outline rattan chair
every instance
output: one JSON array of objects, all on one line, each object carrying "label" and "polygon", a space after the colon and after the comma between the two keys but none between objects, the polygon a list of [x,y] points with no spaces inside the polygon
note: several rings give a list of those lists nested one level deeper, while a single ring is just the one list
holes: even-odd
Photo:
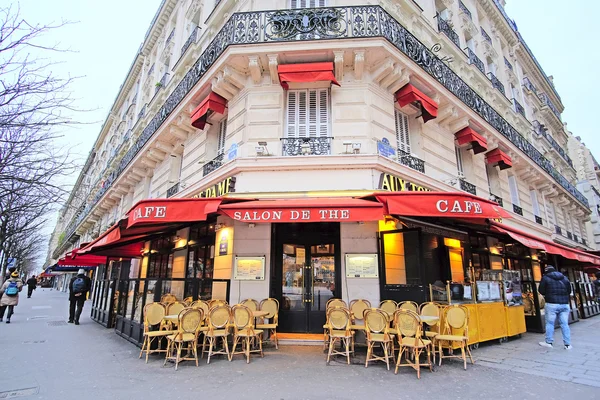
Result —
[{"label": "rattan chair", "polygon": [[[260,306],[260,311],[266,311],[269,313],[263,317],[262,323],[257,324],[255,328],[265,330],[269,333],[269,339],[275,342],[276,349],[278,349],[278,340],[277,335],[278,319],[279,303],[276,299],[272,298],[268,298],[261,301]],[[267,319],[271,322],[266,322]]]},{"label": "rattan chair", "polygon": [[164,304],[167,304],[172,303],[177,301],[177,299],[175,295],[171,294],[165,294],[161,296],[161,298],[160,302]]},{"label": "rattan chair", "polygon": [[393,319],[393,316],[397,308],[397,304],[395,301],[391,300],[384,300],[380,302],[379,307],[379,308],[389,315],[389,317],[390,323]]},{"label": "rattan chair", "polygon": [[[432,372],[431,351],[431,341],[422,337],[422,325],[418,314],[406,309],[398,309],[394,316],[394,324],[398,334],[398,341],[400,348],[396,363],[395,374],[397,374],[399,366],[409,366],[415,369],[417,372],[418,379],[420,379],[420,368],[427,365]],[[421,363],[420,356],[424,349],[427,353],[427,363]],[[412,353],[413,361],[410,360],[409,353]],[[405,363],[401,363],[403,355],[405,359]]]},{"label": "rattan chair", "polygon": [[[387,313],[380,309],[369,309],[364,312],[365,329],[367,342],[367,354],[365,363],[365,367],[368,367],[368,362],[377,360],[385,362],[388,370],[389,370],[389,359],[391,355],[393,358],[393,336],[389,332],[389,317]],[[383,351],[383,356],[376,356],[374,353],[374,345],[379,344]]]},{"label": "rattan chair", "polygon": [[[232,350],[229,356],[230,362],[235,354],[244,354],[248,364],[250,361],[250,353],[255,352],[259,352],[262,358],[264,356],[262,346],[262,338],[263,330],[258,329],[254,329],[254,326],[252,310],[246,306],[241,304],[233,306],[231,311],[234,330],[234,338]],[[236,352],[237,344],[240,343],[242,347],[242,351]],[[253,349],[256,344],[258,344],[258,349]]]},{"label": "rattan chair", "polygon": [[326,310],[330,308],[337,307],[339,307],[348,308],[347,304],[344,300],[336,298],[332,298],[328,300],[326,304]]},{"label": "rattan chair", "polygon": [[184,298],[182,302],[186,304],[186,306],[188,306],[189,307],[193,302],[194,301],[192,296],[191,296]]},{"label": "rattan chair", "polygon": [[[210,309],[207,324],[208,329],[206,331],[204,337],[202,349],[202,358],[204,353],[208,353],[207,365],[210,361],[210,356],[217,354],[221,354],[226,355],[229,360],[229,350],[227,340],[229,334],[228,327],[227,327],[231,317],[230,309],[228,305],[218,305]],[[217,343],[219,338],[221,339],[223,345],[223,349],[218,351],[212,349],[217,345]],[[207,340],[209,348],[207,352],[206,350]]]},{"label": "rattan chair", "polygon": [[[463,361],[465,371],[467,367],[466,353],[473,365],[474,363],[468,344],[468,329],[469,313],[467,307],[460,305],[451,305],[443,309],[443,318],[444,324],[442,333],[435,337],[435,341],[438,347],[439,361],[440,367],[444,358],[461,358]],[[452,354],[453,344],[456,343],[461,347],[461,355],[456,355]],[[447,348],[451,351],[449,355],[443,355],[443,348]]]},{"label": "rattan chair", "polygon": [[[345,301],[341,299],[336,298],[332,298],[327,301],[326,306],[326,317],[329,310],[329,309],[338,307],[348,309],[348,307]],[[327,350],[329,341],[328,336],[329,328],[327,320],[326,319],[326,323],[323,325],[324,333],[324,343],[323,341],[324,350]]]},{"label": "rattan chair", "polygon": [[[364,319],[364,311],[371,308],[371,304],[368,300],[362,299],[355,299],[350,302],[350,307],[351,319],[352,323],[351,328],[353,330],[365,330]],[[358,322],[362,322],[362,324],[358,324]]]},{"label": "rattan chair", "polygon": [[192,302],[190,306],[190,308],[199,308],[203,310],[205,319],[208,315],[210,309],[209,304],[205,301],[201,300],[197,300],[193,302]]},{"label": "rattan chair", "polygon": [[[427,316],[440,318],[440,307],[438,303],[431,302],[427,302],[420,305],[419,316]],[[425,322],[428,328],[424,333],[427,338],[433,341],[436,336],[440,334],[440,323],[439,319],[435,322]],[[436,349],[434,345],[432,349],[433,355],[433,361],[435,364],[436,358]]]},{"label": "rattan chair", "polygon": [[398,303],[397,308],[398,309],[409,310],[413,312],[418,314],[419,312],[419,306],[416,302],[412,301],[403,301]]},{"label": "rattan chair", "polygon": [[253,299],[246,299],[242,301],[241,300],[240,304],[245,306],[249,308],[252,311],[257,311],[259,308],[259,302]]},{"label": "rattan chair", "polygon": [[[351,329],[351,316],[349,310],[339,307],[330,308],[327,314],[328,326],[329,348],[326,363],[329,364],[332,355],[341,355],[346,356],[348,365],[350,362],[351,347],[353,342],[353,332]],[[340,340],[343,349],[340,351],[335,350],[335,345]]]},{"label": "rattan chair", "polygon": [[224,300],[218,299],[213,299],[208,301],[209,308],[211,308],[211,309],[216,306],[223,305],[228,305],[228,302]]},{"label": "rattan chair", "polygon": [[[179,362],[183,360],[194,360],[198,367],[198,356],[197,352],[198,342],[198,337],[202,323],[204,318],[202,309],[193,309],[189,308],[181,311],[178,317],[178,330],[174,334],[167,336],[168,342],[167,350],[164,365],[170,360],[175,361],[175,370],[177,370]],[[181,351],[187,344],[187,355],[182,357]],[[188,356],[193,353],[193,357]]]},{"label": "rattan chair", "polygon": [[[165,337],[174,333],[173,331],[167,329],[167,325],[164,321],[164,316],[166,315],[165,308],[161,303],[149,303],[143,308],[144,320],[143,342],[139,357],[140,359],[145,351],[146,353],[146,364],[148,361],[149,354],[165,352],[168,350],[160,348],[160,340]],[[158,338],[159,341],[156,349],[151,349],[153,341]],[[158,330],[151,330],[153,327],[158,327]]]}]

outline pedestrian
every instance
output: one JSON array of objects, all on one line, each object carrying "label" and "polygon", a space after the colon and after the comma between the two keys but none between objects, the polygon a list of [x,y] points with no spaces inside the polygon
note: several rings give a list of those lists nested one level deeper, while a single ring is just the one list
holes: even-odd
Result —
[{"label": "pedestrian", "polygon": [[558,271],[551,265],[545,266],[545,273],[539,286],[539,292],[545,296],[546,303],[545,308],[546,329],[544,342],[539,342],[540,346],[552,348],[553,347],[555,323],[557,317],[558,317],[564,344],[564,349],[568,350],[572,349],[570,334],[570,329],[568,323],[568,318],[570,310],[569,303],[571,290],[571,286],[569,281],[562,273]]},{"label": "pedestrian", "polygon": [[79,269],[77,275],[70,280],[69,287],[70,296],[69,297],[70,303],[69,318],[68,323],[75,323],[75,325],[79,325],[79,321],[88,292],[91,288],[91,279],[85,275],[85,269]]},{"label": "pedestrian", "polygon": [[18,305],[19,293],[22,289],[23,283],[19,276],[18,272],[14,271],[11,274],[9,279],[5,281],[0,289],[0,322],[4,321],[3,320],[6,309],[8,308],[8,311],[6,323],[10,323],[10,320],[14,312],[14,307]]},{"label": "pedestrian", "polygon": [[34,290],[36,289],[37,285],[37,280],[34,274],[33,276],[26,281],[28,289],[28,296],[26,297],[30,298]]}]

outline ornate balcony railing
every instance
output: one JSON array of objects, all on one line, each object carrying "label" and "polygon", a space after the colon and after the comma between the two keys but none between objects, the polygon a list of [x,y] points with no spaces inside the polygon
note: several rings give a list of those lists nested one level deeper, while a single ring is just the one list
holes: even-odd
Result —
[{"label": "ornate balcony railing", "polygon": [[579,242],[579,239],[577,235],[575,234],[573,234],[573,239],[575,242]]},{"label": "ornate balcony railing", "polygon": [[473,184],[465,180],[466,179],[459,178],[460,189],[474,195],[477,195],[476,190],[476,186]]},{"label": "ornate balcony railing", "polygon": [[152,65],[148,71],[147,76],[151,76],[153,74],[155,66],[155,64],[152,64]]},{"label": "ornate balcony railing", "polygon": [[463,2],[459,0],[459,10],[466,14],[469,18],[470,19],[472,20],[472,15],[469,9],[465,6]]},{"label": "ornate balcony railing", "polygon": [[523,211],[522,207],[521,207],[517,205],[513,204],[513,210],[515,213],[520,215],[523,216]]},{"label": "ornate balcony railing", "polygon": [[484,27],[480,27],[481,33],[483,38],[490,43],[492,43],[492,40],[488,33],[482,28]]},{"label": "ornate balcony railing", "polygon": [[494,202],[498,203],[499,206],[503,207],[503,199],[501,197],[494,194],[490,193],[490,200],[494,201]]},{"label": "ornate balcony railing", "polygon": [[438,14],[437,16],[438,24],[438,29],[439,31],[444,33],[454,44],[460,48],[460,40],[458,35],[453,29],[448,22],[444,19]]},{"label": "ornate balcony railing", "polygon": [[581,243],[586,246],[587,246],[587,242],[586,239],[582,238],[581,239]]},{"label": "ornate balcony railing", "polygon": [[475,65],[484,75],[485,73],[485,68],[484,64],[479,58],[471,49],[467,47],[466,49],[470,64]]},{"label": "ornate balcony railing", "polygon": [[144,104],[144,105],[138,114],[138,120],[145,116],[146,110],[146,108],[147,104]]},{"label": "ornate balcony railing", "polygon": [[196,42],[199,30],[198,26],[192,30],[192,31],[190,35],[186,41],[183,45],[181,49],[181,55],[183,55],[192,44]]},{"label": "ornate balcony railing", "polygon": [[167,190],[166,197],[169,198],[173,196],[179,192],[179,182],[178,182],[172,186],[168,189]]},{"label": "ornate balcony railing", "polygon": [[542,102],[545,105],[550,109],[559,121],[562,121],[560,112],[558,110],[552,102],[546,93],[540,93],[539,96]]},{"label": "ornate balcony railing", "polygon": [[542,217],[541,217],[537,215],[535,215],[535,219],[536,223],[541,224],[539,225],[543,225],[543,221]]},{"label": "ornate balcony railing", "polygon": [[167,47],[170,42],[171,42],[174,37],[175,32],[175,28],[174,27],[165,41],[165,47]]},{"label": "ornate balcony railing", "polygon": [[134,96],[131,101],[131,104],[136,104],[137,102],[137,94],[135,95]]},{"label": "ornate balcony railing", "polygon": [[330,154],[331,148],[331,141],[334,137],[310,137],[306,138],[282,138],[283,154],[285,156],[319,155],[326,155]]},{"label": "ornate balcony railing", "polygon": [[520,114],[524,117],[526,117],[525,115],[525,111],[522,105],[514,98],[512,98],[515,111]]},{"label": "ornate balcony railing", "polygon": [[383,38],[408,57],[518,148],[529,157],[584,206],[588,207],[588,201],[546,158],[493,108],[426,46],[380,6],[350,6],[332,8],[328,7],[233,13],[193,65],[184,75],[159,109],[144,128],[136,141],[120,161],[116,171],[105,177],[105,187],[93,194],[84,213],[72,220],[69,226],[74,227],[78,226],[147,142],[154,135],[175,109],[212,67],[229,46],[241,46],[264,43],[363,38]]},{"label": "ornate balcony railing", "polygon": [[534,93],[537,97],[537,89],[533,83],[527,78],[529,77],[524,77],[523,82],[523,86],[527,89]]},{"label": "ornate balcony railing", "polygon": [[562,235],[562,228],[560,226],[556,225],[555,226],[555,233],[561,235]]},{"label": "ornate balcony railing", "polygon": [[568,239],[573,240],[573,237],[571,232],[567,231],[566,234]]},{"label": "ornate balcony railing", "polygon": [[560,145],[547,131],[543,124],[536,120],[535,119],[532,123],[535,132],[539,135],[545,138],[563,159],[573,168],[573,163],[571,158],[570,158],[565,150]]},{"label": "ornate balcony railing", "polygon": [[425,162],[422,160],[408,153],[400,152],[398,155],[398,161],[399,163],[422,173],[425,173]]},{"label": "ornate balcony railing", "polygon": [[165,87],[168,81],[169,73],[165,73],[160,80],[155,86],[155,95],[161,88]]},{"label": "ornate balcony railing", "polygon": [[509,70],[513,71],[513,67],[511,63],[510,63],[506,57],[504,57],[504,61],[505,65]]},{"label": "ornate balcony railing", "polygon": [[204,163],[203,170],[203,176],[205,176],[216,170],[222,166],[224,162],[224,154],[219,154],[213,159],[205,164]]},{"label": "ornate balcony railing", "polygon": [[488,75],[493,87],[500,91],[503,95],[505,95],[505,91],[504,86],[500,80],[491,72],[488,72]]}]

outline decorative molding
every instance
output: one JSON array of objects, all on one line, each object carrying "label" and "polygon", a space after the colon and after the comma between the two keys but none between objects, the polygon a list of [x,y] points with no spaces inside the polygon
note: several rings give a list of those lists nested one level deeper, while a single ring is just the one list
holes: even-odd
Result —
[{"label": "decorative molding", "polygon": [[278,64],[278,55],[276,54],[267,54],[267,55],[269,62],[268,61],[269,71],[271,76],[271,80],[272,84],[276,85],[280,84],[279,79],[277,68]]},{"label": "decorative molding", "polygon": [[365,60],[365,51],[363,50],[354,50],[354,71],[355,79],[360,81],[363,77],[364,68]]},{"label": "decorative molding", "polygon": [[344,53],[346,53],[343,50],[339,51],[334,51],[334,56],[335,74],[336,80],[341,83],[343,81],[344,71]]},{"label": "decorative molding", "polygon": [[248,66],[252,79],[255,84],[259,84],[261,82],[262,76],[262,69],[260,63],[260,59],[258,56],[254,55],[252,56],[248,56]]}]

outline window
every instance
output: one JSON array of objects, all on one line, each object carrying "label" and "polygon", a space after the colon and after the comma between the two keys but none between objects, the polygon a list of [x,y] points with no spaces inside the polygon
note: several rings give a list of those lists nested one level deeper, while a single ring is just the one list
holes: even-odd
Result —
[{"label": "window", "polygon": [[325,137],[329,137],[329,89],[309,89],[307,90],[294,90],[288,91],[287,124],[286,136],[289,138]]},{"label": "window", "polygon": [[395,123],[396,133],[397,147],[398,155],[401,155],[402,153],[409,154],[411,153],[410,136],[409,131],[408,116],[399,111],[395,109]]},{"label": "window", "polygon": [[518,192],[518,187],[517,183],[516,178],[513,174],[508,176],[509,188],[511,197],[511,201],[513,205],[520,206],[520,202]]},{"label": "window", "polygon": [[511,84],[510,83],[511,94],[513,98],[518,100],[518,90]]},{"label": "window", "polygon": [[537,192],[535,190],[531,190],[530,193],[531,200],[532,204],[533,212],[534,215],[539,217],[541,215],[540,213],[539,204],[537,196]]},{"label": "window", "polygon": [[291,0],[291,8],[294,9],[308,8],[321,7],[325,7],[326,5],[326,0]]},{"label": "window", "polygon": [[466,42],[467,47],[474,53],[475,53],[475,42],[473,38],[469,38]]},{"label": "window", "polygon": [[556,216],[555,207],[553,203],[549,202],[548,204],[547,211],[547,216],[549,224],[552,226],[552,224],[557,225],[558,225],[557,221],[556,220]]},{"label": "window", "polygon": [[464,178],[465,174],[464,173],[463,163],[462,152],[461,148],[455,146],[455,151],[457,166],[458,177],[460,178]]},{"label": "window", "polygon": [[495,76],[497,76],[497,71],[495,63],[493,61],[489,61],[487,65],[488,71],[491,73]]},{"label": "window", "polygon": [[218,130],[217,145],[217,155],[221,155],[224,154],[225,150],[225,145],[227,126],[227,116],[225,116],[221,122],[219,124]]}]

